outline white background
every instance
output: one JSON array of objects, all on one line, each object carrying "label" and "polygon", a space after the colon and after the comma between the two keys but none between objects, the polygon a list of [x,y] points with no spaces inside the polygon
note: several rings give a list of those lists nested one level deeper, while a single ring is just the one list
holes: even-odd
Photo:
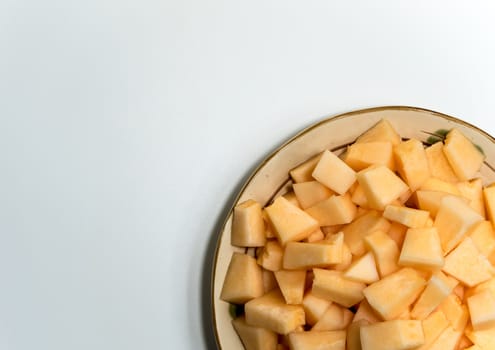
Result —
[{"label": "white background", "polygon": [[209,273],[217,230],[236,192],[255,165],[291,135],[321,118],[356,109],[384,105],[411,105],[432,109],[460,117],[494,134],[495,86],[495,6],[488,1],[325,1],[253,0],[249,1],[149,0],[0,0],[0,350],[187,349],[214,348],[209,327]]}]

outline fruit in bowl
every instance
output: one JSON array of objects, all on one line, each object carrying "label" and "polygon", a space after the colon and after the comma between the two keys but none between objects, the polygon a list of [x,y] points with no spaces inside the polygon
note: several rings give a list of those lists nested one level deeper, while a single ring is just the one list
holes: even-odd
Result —
[{"label": "fruit in bowl", "polygon": [[221,349],[350,349],[379,350],[495,348],[495,291],[495,235],[493,229],[495,202],[495,173],[491,165],[495,160],[494,138],[464,122],[435,112],[409,107],[385,107],[350,113],[326,120],[300,133],[267,159],[252,176],[241,192],[232,213],[227,219],[218,244],[214,268],[213,293],[214,319],[218,344]]}]

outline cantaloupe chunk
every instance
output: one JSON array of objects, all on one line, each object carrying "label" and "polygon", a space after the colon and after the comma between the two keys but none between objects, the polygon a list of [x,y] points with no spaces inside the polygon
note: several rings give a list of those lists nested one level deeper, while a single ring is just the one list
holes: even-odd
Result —
[{"label": "cantaloupe chunk", "polygon": [[297,207],[302,209],[302,208],[294,192],[293,191],[289,191],[282,195],[282,197],[283,197],[292,204]]},{"label": "cantaloupe chunk", "polygon": [[302,271],[297,270],[295,271],[280,270],[275,272],[275,277],[281,292],[287,304],[294,305],[301,304],[303,299],[305,286],[306,275],[306,271],[302,270]]},{"label": "cantaloupe chunk", "polygon": [[315,296],[312,291],[308,291],[304,296],[302,303],[305,312],[306,318],[306,323],[310,325],[316,324],[321,318],[325,312],[332,303],[332,302],[326,299]]},{"label": "cantaloupe chunk", "polygon": [[416,270],[409,268],[403,268],[370,285],[362,291],[369,303],[378,314],[386,320],[391,320],[398,316],[408,308],[416,299],[425,287],[426,283],[425,279]]},{"label": "cantaloupe chunk", "polygon": [[469,338],[464,334],[460,337],[460,338],[457,345],[456,350],[463,350],[473,346],[473,344]]},{"label": "cantaloupe chunk", "polygon": [[264,328],[251,326],[246,323],[244,316],[242,316],[232,320],[232,324],[243,344],[246,350],[276,350],[278,339],[277,334],[274,332]]},{"label": "cantaloupe chunk", "polygon": [[300,326],[304,325],[305,321],[305,315],[303,307],[299,305],[287,305],[279,289],[276,289],[249,301],[245,305],[245,316],[247,324],[254,326],[266,328],[280,334],[288,334]]},{"label": "cantaloupe chunk", "polygon": [[445,259],[445,263],[442,269],[445,272],[451,275],[468,286],[472,287],[493,277],[495,270],[486,257],[481,254],[474,244],[470,237],[466,237]]},{"label": "cantaloupe chunk", "polygon": [[369,212],[358,218],[351,223],[345,226],[341,229],[344,235],[344,242],[346,243],[353,255],[359,256],[365,253],[366,249],[364,243],[363,238],[368,235],[378,230],[386,232],[390,229],[390,222],[385,219],[376,211],[369,211]]},{"label": "cantaloupe chunk", "polygon": [[475,331],[490,328],[495,326],[495,296],[488,290],[486,290],[467,298],[467,302],[472,326]]},{"label": "cantaloupe chunk", "polygon": [[408,230],[407,226],[405,226],[399,223],[395,222],[391,222],[390,228],[387,232],[387,233],[396,243],[399,249],[400,250],[403,244],[407,230]]},{"label": "cantaloupe chunk", "polygon": [[431,176],[428,163],[423,145],[419,140],[411,139],[410,140],[404,141],[394,147],[394,153],[397,170],[401,177],[407,184],[412,191],[416,190]]},{"label": "cantaloupe chunk", "polygon": [[237,205],[234,209],[231,234],[231,244],[235,246],[246,247],[254,247],[263,246],[266,241],[264,220],[263,219],[261,205],[255,201],[250,199]]},{"label": "cantaloupe chunk", "polygon": [[362,350],[361,343],[360,333],[360,329],[361,327],[369,324],[366,320],[361,320],[351,323],[347,329],[346,346],[346,350]]},{"label": "cantaloupe chunk", "polygon": [[431,345],[449,325],[449,323],[442,311],[435,311],[428,316],[424,321],[423,319],[422,325],[425,341],[424,345],[423,345],[418,348],[413,349],[415,350],[427,350]]},{"label": "cantaloupe chunk", "polygon": [[345,307],[350,307],[360,302],[364,298],[363,291],[366,285],[362,283],[352,281],[347,279],[342,276],[342,272],[313,268],[314,278],[312,287],[312,291],[315,296],[328,299]]},{"label": "cantaloupe chunk", "polygon": [[445,143],[443,150],[446,157],[457,177],[461,180],[469,180],[475,177],[483,162],[485,157],[466,136],[456,129],[452,129],[446,136]]},{"label": "cantaloupe chunk", "polygon": [[306,209],[306,212],[318,221],[320,226],[326,226],[344,224],[350,223],[355,218],[356,212],[356,205],[352,202],[349,193],[341,196],[335,195],[328,198]]},{"label": "cantaloupe chunk", "polygon": [[346,332],[344,331],[320,331],[322,332],[313,331],[311,332],[297,332],[289,334],[289,342],[291,350],[345,350]]},{"label": "cantaloupe chunk", "polygon": [[437,228],[444,254],[446,254],[452,250],[463,238],[471,227],[475,224],[483,220],[483,217],[475,211],[464,201],[458,197],[454,196],[447,196],[443,198],[434,222],[434,227]]},{"label": "cantaloupe chunk", "polygon": [[343,276],[348,279],[358,282],[369,284],[378,281],[380,278],[376,267],[375,260],[372,253],[368,252],[366,254],[354,261],[344,273]]},{"label": "cantaloupe chunk", "polygon": [[320,241],[324,239],[325,237],[325,236],[321,229],[319,227],[317,230],[312,233],[302,241],[312,243]]},{"label": "cantaloupe chunk", "polygon": [[411,266],[420,268],[441,267],[444,265],[444,258],[437,230],[434,226],[429,228],[408,229],[406,235],[402,248],[398,262],[399,265],[406,266]]},{"label": "cantaloupe chunk", "polygon": [[457,183],[451,183],[434,177],[430,177],[426,179],[420,187],[419,190],[430,191],[437,191],[442,192],[449,193],[456,196],[460,196],[461,194],[460,190],[457,185]]},{"label": "cantaloupe chunk", "polygon": [[360,335],[362,350],[408,350],[423,345],[425,341],[421,321],[413,320],[394,320],[382,322],[360,327]]},{"label": "cantaloupe chunk", "polygon": [[495,233],[491,222],[487,221],[481,221],[473,226],[467,234],[472,240],[478,250],[484,255],[488,258],[495,250]]},{"label": "cantaloupe chunk", "polygon": [[302,209],[308,208],[328,198],[335,193],[331,190],[317,181],[310,181],[306,182],[297,183],[293,184],[293,189],[296,197]]},{"label": "cantaloupe chunk", "polygon": [[282,267],[283,252],[283,248],[278,241],[273,240],[269,240],[261,250],[261,252],[258,256],[257,260],[258,264],[262,266],[265,269],[272,271],[279,271]]},{"label": "cantaloupe chunk", "polygon": [[488,187],[483,189],[483,195],[486,212],[486,214],[488,218],[495,227],[495,186],[490,186]]},{"label": "cantaloupe chunk", "polygon": [[376,312],[371,306],[366,299],[365,299],[360,302],[357,310],[355,314],[354,315],[352,323],[353,322],[357,322],[361,320],[365,320],[368,324],[371,324],[383,321],[383,319]]},{"label": "cantaloupe chunk", "polygon": [[383,215],[386,219],[400,223],[408,227],[413,228],[420,228],[425,226],[427,221],[429,217],[429,213],[428,211],[394,205],[386,205]]},{"label": "cantaloupe chunk", "polygon": [[312,174],[312,177],[327,187],[341,195],[348,191],[356,180],[356,174],[353,169],[349,167],[346,163],[333,153],[327,150],[326,149],[323,153]]},{"label": "cantaloupe chunk", "polygon": [[296,183],[306,182],[314,180],[312,174],[314,170],[322,155],[322,153],[319,153],[296,167],[290,170],[289,173],[293,181]]},{"label": "cantaloupe chunk", "polygon": [[331,266],[332,269],[338,271],[343,271],[347,269],[351,264],[352,262],[353,256],[348,247],[345,243],[343,243],[342,248],[342,259],[341,263],[337,264]]},{"label": "cantaloupe chunk", "polygon": [[265,269],[262,269],[262,273],[263,285],[264,294],[276,288],[278,288],[278,285],[273,272]]},{"label": "cantaloupe chunk", "polygon": [[401,141],[401,137],[393,127],[388,120],[382,119],[370,128],[356,139],[356,143],[382,142],[389,142],[393,145],[398,145]]},{"label": "cantaloupe chunk", "polygon": [[488,329],[476,331],[472,330],[468,331],[466,329],[466,334],[469,339],[475,344],[479,346],[483,350],[490,350],[495,349],[495,327],[493,327]]},{"label": "cantaloupe chunk", "polygon": [[380,277],[384,277],[398,270],[399,269],[398,260],[400,252],[395,242],[383,231],[377,230],[364,238],[365,245],[373,254]]},{"label": "cantaloupe chunk", "polygon": [[[322,316],[318,321],[312,328],[311,331],[322,331],[343,330],[347,327],[351,320],[353,315],[351,311],[336,304],[330,305]],[[350,317],[348,316],[350,312]]]},{"label": "cantaloupe chunk", "polygon": [[348,147],[343,159],[354,171],[359,171],[371,165],[384,165],[395,171],[393,149],[393,145],[389,142],[370,142],[368,143],[355,143],[349,146]]},{"label": "cantaloupe chunk", "polygon": [[442,311],[452,327],[457,331],[463,332],[469,319],[469,313],[468,308],[455,294],[451,294],[439,305],[439,310]]},{"label": "cantaloupe chunk", "polygon": [[315,243],[295,242],[288,242],[285,249],[283,259],[283,268],[292,270],[295,269],[308,269],[314,267],[325,267],[342,262],[342,242],[334,244],[323,241]]},{"label": "cantaloupe chunk", "polygon": [[357,179],[365,194],[369,207],[378,210],[383,210],[386,206],[406,193],[409,188],[403,181],[388,168],[382,165],[378,165],[374,166],[371,166],[357,173]]},{"label": "cantaloupe chunk", "polygon": [[261,267],[257,264],[256,259],[251,256],[242,253],[234,252],[231,258],[227,271],[220,297],[222,300],[233,303],[241,304],[260,296],[264,293],[262,273]]},{"label": "cantaloupe chunk", "polygon": [[308,214],[291,203],[282,197],[277,197],[273,203],[265,209],[279,241],[283,245],[290,241],[298,241],[307,237],[319,227],[318,221],[313,218]]},{"label": "cantaloupe chunk", "polygon": [[439,179],[447,182],[456,183],[458,179],[448,161],[444,154],[443,147],[444,147],[442,142],[437,142],[430,146],[425,149],[426,156],[431,174],[431,176],[435,177]]},{"label": "cantaloupe chunk", "polygon": [[455,350],[460,339],[462,335],[462,332],[458,331],[453,328],[448,326],[429,347],[428,350]]},{"label": "cantaloupe chunk", "polygon": [[364,191],[362,187],[359,183],[356,183],[357,185],[351,193],[351,198],[352,202],[359,206],[363,208],[368,208],[368,203],[365,192]]},{"label": "cantaloupe chunk", "polygon": [[415,193],[418,209],[425,210],[429,212],[431,217],[434,218],[436,217],[438,210],[444,197],[451,195],[445,192],[438,191],[422,190],[417,190]]},{"label": "cantaloupe chunk", "polygon": [[262,215],[265,226],[265,235],[267,239],[273,238],[277,238],[276,237],[275,231],[270,221],[267,213],[265,208],[263,208],[262,211]]},{"label": "cantaloupe chunk", "polygon": [[459,283],[454,279],[445,275],[439,271],[432,275],[426,287],[416,302],[411,312],[411,318],[422,320],[428,317],[451,293],[454,287]]},{"label": "cantaloupe chunk", "polygon": [[469,181],[460,182],[456,184],[460,192],[462,197],[466,198],[470,206],[483,217],[485,216],[485,211],[483,195],[483,187],[481,178],[477,178]]}]

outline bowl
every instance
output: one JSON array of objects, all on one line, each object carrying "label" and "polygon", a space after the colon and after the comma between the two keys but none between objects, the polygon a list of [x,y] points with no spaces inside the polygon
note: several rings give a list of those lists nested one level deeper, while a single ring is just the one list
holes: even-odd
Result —
[{"label": "bowl", "polygon": [[283,194],[292,183],[288,174],[289,170],[325,149],[329,149],[338,153],[344,151],[347,146],[353,143],[358,136],[382,119],[387,119],[403,138],[415,138],[429,144],[435,141],[437,131],[457,128],[482,150],[486,157],[485,161],[480,171],[484,185],[495,182],[495,139],[484,131],[460,119],[437,112],[416,107],[396,106],[387,106],[354,111],[325,119],[303,130],[291,138],[260,163],[239,192],[219,234],[214,259],[212,278],[212,321],[218,348],[225,350],[245,349],[231,324],[232,317],[229,311],[229,303],[223,301],[219,298],[229,262],[233,252],[245,250],[230,245],[230,241],[233,207],[239,203],[248,199],[254,199],[264,206],[279,194]]}]

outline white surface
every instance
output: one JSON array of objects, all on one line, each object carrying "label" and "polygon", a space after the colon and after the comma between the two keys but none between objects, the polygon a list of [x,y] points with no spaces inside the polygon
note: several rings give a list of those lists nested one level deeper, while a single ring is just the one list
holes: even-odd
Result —
[{"label": "white surface", "polygon": [[207,309],[205,263],[210,263],[215,230],[239,185],[259,160],[298,130],[326,116],[355,109],[381,105],[416,105],[460,117],[494,134],[495,82],[495,5],[477,1],[347,1],[208,1],[2,0],[0,4],[0,349],[16,350],[107,349],[189,349],[214,348],[204,331]]}]

